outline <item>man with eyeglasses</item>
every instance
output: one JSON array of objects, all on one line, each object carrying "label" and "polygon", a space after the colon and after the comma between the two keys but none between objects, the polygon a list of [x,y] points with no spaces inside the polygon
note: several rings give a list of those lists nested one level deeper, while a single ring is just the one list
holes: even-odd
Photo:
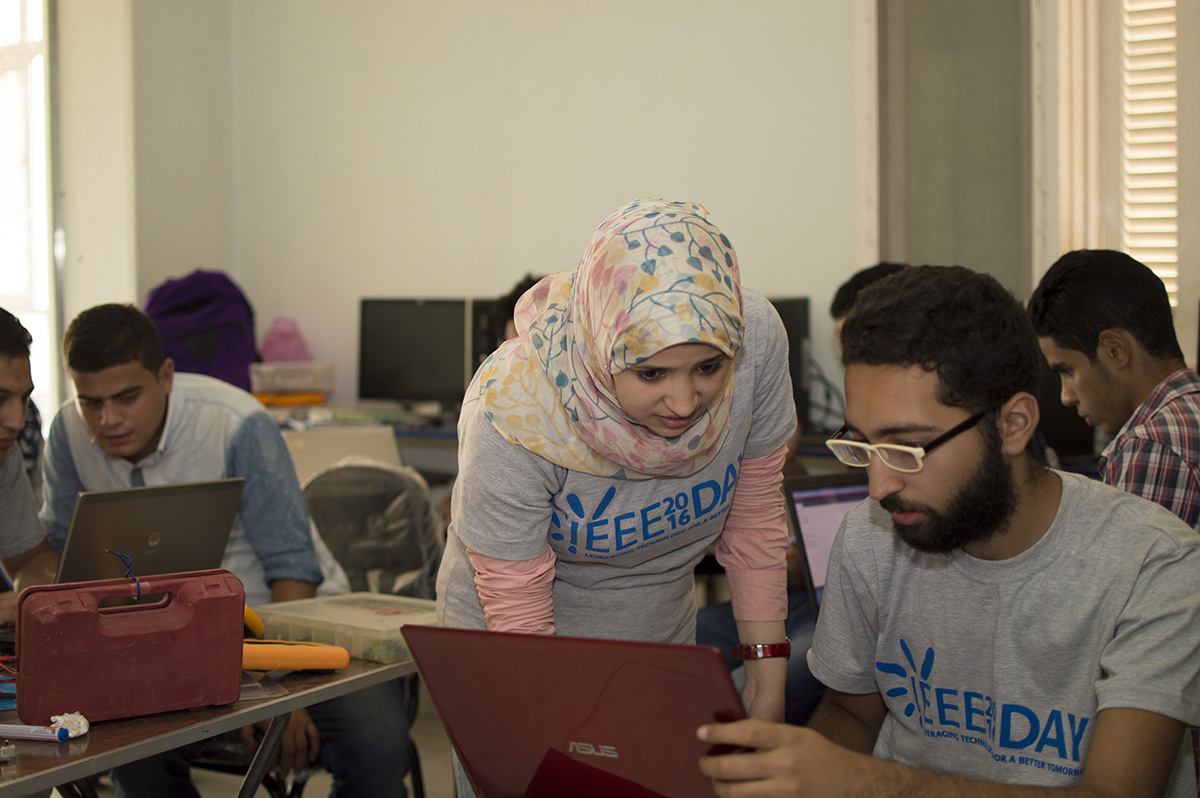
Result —
[{"label": "man with eyeglasses", "polygon": [[847,423],[828,445],[843,463],[868,469],[871,498],[850,512],[834,545],[809,665],[828,690],[806,729],[751,720],[703,726],[697,734],[707,743],[748,747],[757,751],[704,757],[700,764],[720,796],[1042,795],[1047,787],[1082,796],[1196,796],[1197,788],[1187,724],[1200,724],[1200,604],[1194,596],[1200,569],[1200,536],[1164,508],[1090,479],[1046,468],[1032,443],[1040,412],[1034,394],[1040,368],[1037,340],[1020,304],[993,279],[958,267],[912,267],[864,291],[842,331]]}]

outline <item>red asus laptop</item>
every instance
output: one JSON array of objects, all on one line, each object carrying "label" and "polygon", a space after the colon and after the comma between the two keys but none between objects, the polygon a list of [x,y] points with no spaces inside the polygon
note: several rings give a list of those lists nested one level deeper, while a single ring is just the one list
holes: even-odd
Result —
[{"label": "red asus laptop", "polygon": [[698,759],[718,750],[699,741],[694,733],[701,724],[744,718],[744,711],[725,664],[715,648],[520,634],[406,625],[401,630],[453,746],[479,798],[627,798],[694,798],[714,795],[710,780],[699,771]]}]

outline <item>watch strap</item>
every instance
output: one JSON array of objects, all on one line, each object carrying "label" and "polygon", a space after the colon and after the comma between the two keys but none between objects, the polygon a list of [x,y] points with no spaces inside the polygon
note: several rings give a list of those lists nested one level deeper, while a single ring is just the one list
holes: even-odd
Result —
[{"label": "watch strap", "polygon": [[751,660],[778,657],[789,657],[791,652],[790,640],[785,638],[784,642],[769,644],[746,644],[735,646],[732,650],[732,656],[739,660]]}]

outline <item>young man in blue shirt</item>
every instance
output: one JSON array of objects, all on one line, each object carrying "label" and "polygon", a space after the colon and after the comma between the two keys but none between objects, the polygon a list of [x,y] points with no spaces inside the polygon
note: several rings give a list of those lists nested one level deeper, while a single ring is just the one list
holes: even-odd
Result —
[{"label": "young man in blue shirt", "polygon": [[[241,477],[246,480],[240,507],[222,565],[241,579],[249,606],[347,591],[346,577],[313,529],[287,448],[279,431],[260,403],[241,389],[204,375],[176,373],[152,321],[131,305],[108,304],[85,310],[69,325],[62,344],[67,371],[77,398],[58,409],[46,446],[45,505],[42,514],[51,542],[61,551],[76,494],[81,491]],[[334,796],[406,795],[403,778],[408,768],[407,726],[401,681],[397,680],[294,712],[280,747],[279,767],[298,772],[321,757],[334,775]],[[194,748],[181,749],[115,769],[112,778],[120,796],[197,795],[188,771]]]}]

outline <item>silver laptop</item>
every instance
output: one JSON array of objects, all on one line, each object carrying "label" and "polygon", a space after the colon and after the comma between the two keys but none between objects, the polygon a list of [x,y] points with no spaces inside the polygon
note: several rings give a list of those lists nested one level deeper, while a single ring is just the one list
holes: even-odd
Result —
[{"label": "silver laptop", "polygon": [[[242,477],[212,481],[82,492],[77,497],[56,578],[57,583],[88,581],[124,577],[131,570],[135,577],[216,568],[220,566],[236,515],[244,483]],[[130,558],[128,566],[111,551]]]}]

